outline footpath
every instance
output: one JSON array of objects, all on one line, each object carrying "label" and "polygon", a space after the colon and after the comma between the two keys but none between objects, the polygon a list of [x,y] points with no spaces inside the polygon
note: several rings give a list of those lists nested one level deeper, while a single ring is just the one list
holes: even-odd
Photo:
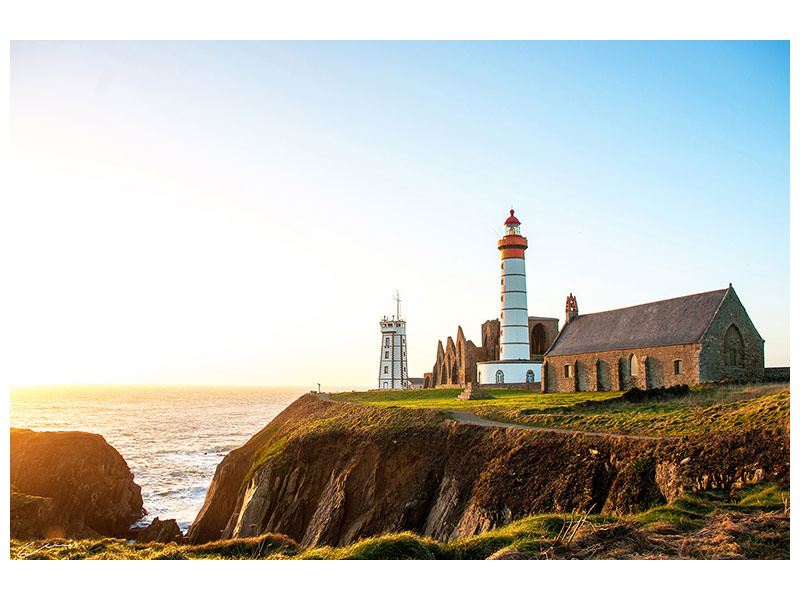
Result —
[{"label": "footpath", "polygon": [[[568,435],[581,435],[605,438],[644,440],[655,441],[677,439],[677,436],[651,436],[627,434],[621,434],[543,427],[522,424],[497,421],[484,418],[467,411],[459,410],[445,410],[451,419],[457,422],[485,427],[495,427],[530,430]],[[366,406],[363,403],[333,400],[327,393],[315,393],[316,396],[329,401]]]}]

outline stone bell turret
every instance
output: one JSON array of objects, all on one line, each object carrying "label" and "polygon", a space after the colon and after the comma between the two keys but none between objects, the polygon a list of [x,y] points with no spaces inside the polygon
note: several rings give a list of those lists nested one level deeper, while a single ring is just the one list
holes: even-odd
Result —
[{"label": "stone bell turret", "polygon": [[565,322],[568,323],[574,318],[578,317],[578,308],[576,299],[572,293],[570,293],[566,301],[566,317]]}]

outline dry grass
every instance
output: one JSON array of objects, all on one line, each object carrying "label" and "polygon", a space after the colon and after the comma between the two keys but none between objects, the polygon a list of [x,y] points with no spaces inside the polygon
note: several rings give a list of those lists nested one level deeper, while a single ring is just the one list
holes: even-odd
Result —
[{"label": "dry grass", "polygon": [[362,540],[341,548],[323,547],[304,549],[286,536],[269,534],[254,538],[220,541],[199,545],[157,544],[136,544],[114,539],[90,540],[54,540],[31,542],[11,541],[10,556],[14,559],[281,559],[387,560],[408,559],[445,560],[476,559],[787,559],[789,555],[789,527],[788,492],[775,484],[760,484],[729,493],[715,492],[685,496],[674,502],[630,517],[619,518],[601,514],[535,515],[483,534],[443,544],[407,531]]}]

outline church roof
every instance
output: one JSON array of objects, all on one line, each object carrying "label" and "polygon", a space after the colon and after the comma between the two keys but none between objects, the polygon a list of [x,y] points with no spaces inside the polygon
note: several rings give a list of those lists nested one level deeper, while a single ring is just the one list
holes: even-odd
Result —
[{"label": "church roof", "polygon": [[728,290],[722,289],[592,314],[579,315],[565,325],[546,356],[553,356],[602,351],[672,345],[698,342],[704,334]]}]

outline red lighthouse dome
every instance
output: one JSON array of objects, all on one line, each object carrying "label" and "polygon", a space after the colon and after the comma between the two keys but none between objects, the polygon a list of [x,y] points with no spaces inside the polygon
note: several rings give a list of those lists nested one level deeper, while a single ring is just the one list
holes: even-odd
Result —
[{"label": "red lighthouse dome", "polygon": [[520,225],[520,222],[514,215],[515,210],[511,209],[509,218],[505,221],[504,225],[507,227],[515,226]]}]

